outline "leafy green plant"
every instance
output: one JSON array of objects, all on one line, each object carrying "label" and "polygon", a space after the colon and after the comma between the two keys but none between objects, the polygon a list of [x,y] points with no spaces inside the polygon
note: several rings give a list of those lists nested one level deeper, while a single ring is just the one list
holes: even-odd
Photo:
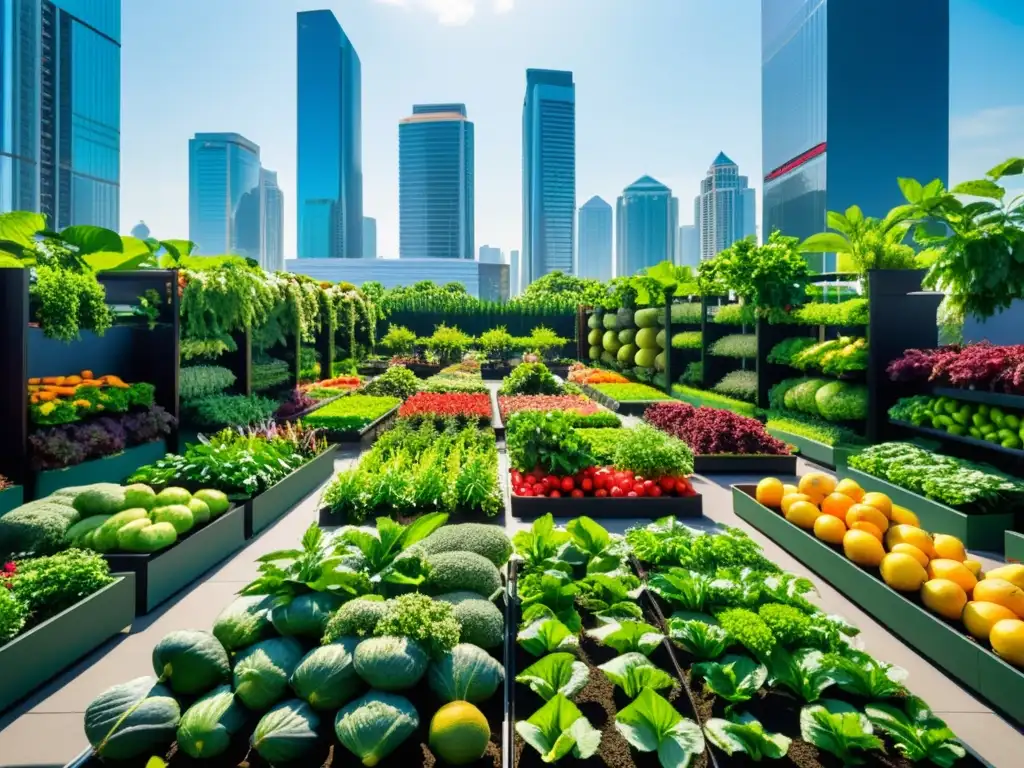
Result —
[{"label": "leafy green plant", "polygon": [[673,325],[700,325],[702,318],[702,304],[698,301],[694,302],[673,303],[670,312]]},{"label": "leafy green plant", "polygon": [[5,588],[0,588],[0,646],[14,638],[22,631],[26,621],[27,611],[23,603],[15,597],[11,591]]},{"label": "leafy green plant", "polygon": [[813,702],[818,700],[825,689],[834,684],[831,666],[826,656],[821,651],[813,649],[799,649],[791,653],[780,645],[776,645],[771,654],[768,664],[773,686],[781,685],[789,689],[805,702]]},{"label": "leafy green plant", "polygon": [[687,475],[693,473],[693,453],[684,442],[646,424],[640,424],[630,430],[623,430],[624,435],[616,451],[614,464],[617,469],[631,471],[646,478]]},{"label": "leafy green plant", "polygon": [[776,645],[775,638],[767,624],[755,613],[744,608],[731,608],[715,612],[715,617],[729,636],[755,654],[758,658],[765,659],[769,658]]},{"label": "leafy green plant", "polygon": [[513,337],[508,331],[506,326],[502,325],[488,330],[478,336],[477,343],[490,360],[504,361],[508,359],[513,347]]},{"label": "leafy green plant", "polygon": [[379,397],[391,397],[406,399],[422,389],[422,384],[412,371],[403,366],[391,366],[386,372],[363,387],[363,394]]},{"label": "leafy green plant", "polygon": [[551,569],[546,571],[525,574],[521,580],[518,589],[518,594],[523,610],[524,620],[528,621],[536,614],[529,609],[534,606],[543,606],[549,609],[551,613],[576,633],[582,629],[582,621],[575,607],[575,598],[580,589],[571,576],[563,571]]},{"label": "leafy green plant", "polygon": [[798,336],[785,339],[771,348],[766,361],[783,365],[790,365],[795,355],[807,349],[816,345],[817,341],[813,338],[805,336]]},{"label": "leafy green plant", "polygon": [[851,445],[860,445],[865,442],[864,438],[852,430],[807,417],[780,410],[769,410],[766,425],[767,431],[778,430],[815,441],[826,445],[833,446],[844,444]]},{"label": "leafy green plant", "polygon": [[256,395],[247,396],[242,395],[214,394],[197,398],[187,403],[185,409],[187,420],[198,427],[206,429],[220,428],[228,426],[250,426],[271,419],[279,404],[276,400]]},{"label": "leafy green plant", "polygon": [[559,336],[552,330],[543,325],[538,325],[531,329],[531,335],[525,339],[524,347],[536,351],[541,357],[541,359],[549,359],[552,351],[563,347],[567,344],[569,340]]},{"label": "leafy green plant", "polygon": [[555,395],[563,393],[563,388],[543,363],[519,363],[504,380],[498,392],[502,395]]},{"label": "leafy green plant", "polygon": [[589,450],[589,444],[576,432],[571,415],[561,412],[522,411],[512,415],[506,425],[506,445],[510,463],[516,469],[526,473],[538,465],[546,471],[563,475],[576,473],[596,463]]},{"label": "leafy green plant", "polygon": [[450,327],[442,323],[435,327],[434,333],[425,340],[426,347],[436,355],[441,363],[445,364],[461,360],[465,353],[473,343],[473,338],[456,327]]},{"label": "leafy green plant", "polygon": [[601,733],[594,728],[578,708],[565,696],[557,694],[527,720],[516,722],[515,729],[524,741],[539,752],[544,762],[549,763],[557,762],[571,752],[576,759],[585,760],[591,758],[600,747]]},{"label": "leafy green plant", "polygon": [[754,762],[759,762],[764,758],[775,760],[781,759],[787,754],[792,740],[782,734],[768,732],[752,714],[731,714],[728,719],[712,718],[707,721],[704,730],[706,737],[716,746],[731,756],[738,752],[742,752]]},{"label": "leafy green plant", "polygon": [[[672,389],[674,394],[684,401],[694,401],[694,404],[707,405],[714,407],[720,407],[742,415],[753,417],[759,412],[753,403],[740,400],[707,390],[681,385],[674,385]],[[695,382],[700,384],[699,379]]]},{"label": "leafy green plant", "polygon": [[757,337],[752,334],[730,334],[719,339],[711,344],[709,348],[709,354],[720,357],[743,358],[757,358]]},{"label": "leafy green plant", "polygon": [[91,272],[72,269],[56,263],[36,265],[34,280],[29,289],[30,299],[34,307],[33,316],[46,336],[68,343],[79,338],[81,329],[88,330],[102,336],[112,325],[113,317],[106,303],[105,289]]},{"label": "leafy green plant", "polygon": [[687,768],[696,757],[705,751],[704,737],[699,725],[678,713],[672,704],[650,688],[644,688],[632,703],[617,713],[615,720],[615,727],[630,745],[642,752],[657,752],[661,768]]},{"label": "leafy green plant", "polygon": [[965,750],[943,720],[935,715],[922,700],[914,696],[904,698],[904,710],[882,703],[869,704],[865,709],[865,714],[873,727],[889,736],[894,742],[898,752],[912,762],[928,761],[942,768],[949,768],[966,755]]},{"label": "leafy green plant", "polygon": [[903,205],[893,209],[882,219],[864,215],[859,206],[850,206],[844,213],[829,211],[827,215],[827,226],[834,231],[812,235],[800,244],[799,248],[802,253],[837,253],[840,270],[853,269],[863,278],[870,269],[913,269],[916,265],[916,255],[912,247],[904,243],[907,234],[913,225],[912,217],[914,213],[912,206]]},{"label": "leafy green plant", "polygon": [[[75,549],[48,556],[17,561],[15,573],[10,582],[10,589],[14,596],[24,607],[27,614],[24,628],[29,629],[66,610],[85,598],[95,593],[113,581],[108,564],[100,554]],[[0,591],[5,591],[2,581],[0,576]]]},{"label": "leafy green plant", "polygon": [[702,345],[702,331],[688,331],[674,334],[671,339],[671,346],[675,349],[701,349]]},{"label": "leafy green plant", "polygon": [[413,593],[399,596],[390,601],[374,630],[376,636],[387,636],[406,637],[422,644],[436,660],[445,652],[455,647],[459,641],[461,628],[451,604],[419,593]]},{"label": "leafy green plant", "polygon": [[395,355],[409,355],[413,353],[417,340],[416,334],[407,328],[401,325],[389,324],[387,333],[381,338],[380,342],[381,346]]},{"label": "leafy green plant", "polygon": [[624,429],[613,427],[604,428],[577,428],[577,432],[588,444],[597,464],[609,464],[613,462],[618,443],[624,433]]},{"label": "leafy green plant", "polygon": [[195,366],[182,367],[179,372],[179,388],[180,398],[184,401],[188,401],[222,392],[234,384],[236,377],[229,369],[220,366],[199,365]]},{"label": "leafy green plant", "polygon": [[[682,375],[678,378],[681,385],[686,385],[701,386],[703,379],[703,365],[702,361],[695,361],[687,364]],[[673,392],[678,388],[673,385]]]},{"label": "leafy green plant", "polygon": [[394,397],[352,394],[337,399],[325,405],[306,417],[304,421],[307,426],[337,432],[357,431],[399,406],[401,401]]},{"label": "leafy green plant", "polygon": [[723,396],[748,402],[752,402],[756,399],[757,389],[757,372],[750,370],[735,370],[728,373],[712,387],[712,391]]},{"label": "leafy green plant", "polygon": [[711,579],[699,573],[681,568],[675,567],[664,571],[660,571],[651,575],[648,581],[648,588],[675,608],[685,611],[698,612],[702,611],[710,593]]},{"label": "leafy green plant", "polygon": [[756,313],[753,307],[743,304],[730,304],[718,306],[712,317],[712,322],[725,325],[753,325],[757,322]]},{"label": "leafy green plant", "polygon": [[606,622],[593,629],[587,631],[587,635],[599,643],[613,648],[620,653],[638,652],[649,656],[662,642],[665,636],[658,631],[656,627],[644,622],[625,620],[620,622]]},{"label": "leafy green plant", "polygon": [[658,667],[643,653],[629,652],[616,657],[598,667],[608,678],[614,684],[621,688],[627,697],[634,700],[645,689],[659,690],[672,687],[678,684],[672,676]]},{"label": "leafy green plant", "polygon": [[408,525],[402,525],[388,518],[377,518],[375,531],[358,528],[346,528],[335,537],[339,550],[362,557],[362,569],[369,573],[372,581],[411,587],[415,587],[423,583],[427,575],[427,568],[423,553],[412,549],[413,545],[427,537],[448,520],[447,514],[436,512],[423,515]]},{"label": "leafy green plant", "polygon": [[732,642],[725,630],[710,616],[697,613],[687,614],[681,613],[672,615],[667,621],[669,636],[676,641],[689,653],[699,659],[712,660],[719,658]]},{"label": "leafy green plant", "polygon": [[571,629],[558,619],[551,616],[547,616],[528,623],[519,630],[516,640],[524,650],[534,656],[541,656],[558,651],[573,650],[579,646],[579,638]]},{"label": "leafy green plant", "polygon": [[276,388],[288,382],[292,375],[290,364],[283,360],[268,358],[262,361],[253,362],[251,370],[251,386],[254,391],[263,391]]},{"label": "leafy green plant", "polygon": [[808,645],[812,634],[812,621],[805,612],[793,606],[775,603],[766,603],[758,608],[758,614],[770,628],[779,645],[786,648],[791,648]]},{"label": "leafy green plant", "polygon": [[552,653],[545,656],[525,669],[516,678],[517,682],[529,685],[532,691],[547,701],[557,695],[561,695],[571,700],[586,686],[589,680],[589,672],[587,666],[570,653]]},{"label": "leafy green plant", "polygon": [[907,671],[901,668],[876,659],[865,652],[850,648],[831,656],[832,676],[839,688],[848,693],[873,701],[898,697],[906,691],[903,681],[908,677]]},{"label": "leafy green plant", "polygon": [[702,662],[692,665],[693,673],[703,679],[708,690],[732,704],[750,700],[766,681],[768,676],[767,668],[749,657],[736,654],[725,655],[719,662]]},{"label": "leafy green plant", "polygon": [[861,752],[884,749],[883,741],[874,735],[872,724],[866,716],[847,703],[834,700],[824,700],[819,703],[805,706],[801,709],[800,716],[801,735],[804,740],[836,756],[846,765],[856,765],[864,762]]},{"label": "leafy green plant", "polygon": [[557,563],[561,555],[571,543],[572,537],[567,531],[556,528],[550,512],[536,519],[530,528],[517,531],[512,538],[515,553],[523,560],[525,570],[531,571],[544,569],[553,562]]},{"label": "leafy green plant", "polygon": [[867,325],[869,317],[869,304],[867,298],[851,298],[835,304],[817,303],[809,303],[793,311],[790,316],[773,316],[768,322],[791,322],[803,325],[820,325],[842,327],[850,327]]}]

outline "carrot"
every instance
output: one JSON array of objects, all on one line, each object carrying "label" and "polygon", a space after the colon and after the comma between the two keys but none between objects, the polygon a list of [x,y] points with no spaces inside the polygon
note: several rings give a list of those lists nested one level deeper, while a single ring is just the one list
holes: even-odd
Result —
[{"label": "carrot", "polygon": [[35,378],[29,378],[28,380],[28,384],[31,385],[38,385],[42,383],[41,378],[37,377],[33,377]]},{"label": "carrot", "polygon": [[30,396],[30,403],[32,404],[36,404],[40,401],[39,399],[40,395],[37,393],[35,393]]},{"label": "carrot", "polygon": [[51,401],[57,399],[57,394],[51,391],[44,391],[36,394],[37,399],[44,402]]},{"label": "carrot", "polygon": [[65,377],[63,384],[66,385],[76,385],[82,382],[82,377],[75,375],[71,376]]},{"label": "carrot", "polygon": [[53,377],[43,377],[41,382],[45,385],[55,385],[59,386],[63,383],[64,377],[62,376],[55,376]]},{"label": "carrot", "polygon": [[70,387],[62,386],[54,389],[55,394],[62,397],[73,397],[76,392],[76,388],[72,386]]}]

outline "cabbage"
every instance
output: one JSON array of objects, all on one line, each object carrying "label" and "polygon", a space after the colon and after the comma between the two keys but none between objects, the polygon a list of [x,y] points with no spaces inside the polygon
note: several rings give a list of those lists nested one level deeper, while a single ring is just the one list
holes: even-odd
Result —
[{"label": "cabbage", "polygon": [[476,703],[489,699],[504,682],[504,667],[485,651],[475,645],[459,644],[449,652],[445,653],[439,661],[431,663],[428,672],[428,680],[431,690],[444,702],[463,700]]},{"label": "cabbage", "polygon": [[419,727],[419,718],[415,707],[402,696],[373,691],[348,704],[339,711],[335,723],[335,732],[341,744],[359,759],[364,766],[374,766],[400,746]]},{"label": "cabbage", "polygon": [[223,685],[214,689],[194,703],[183,715],[177,730],[177,744],[185,753],[194,758],[211,758],[224,753],[230,745],[232,737],[245,726],[247,715],[243,707],[237,702],[229,685]]},{"label": "cabbage", "polygon": [[407,689],[416,685],[427,671],[428,657],[426,650],[416,642],[407,638],[384,636],[364,640],[355,648],[354,663],[357,674],[372,687],[386,691],[395,691]]},{"label": "cabbage", "polygon": [[87,738],[99,757],[114,760],[124,760],[162,751],[174,740],[180,717],[180,708],[169,689],[157,683],[156,677],[141,677],[113,687],[102,693],[89,704],[84,714],[84,728]]},{"label": "cabbage", "polygon": [[290,679],[290,685],[298,697],[306,701],[315,709],[336,709],[354,696],[361,687],[361,681],[355,671],[353,655],[356,647],[360,642],[358,638],[342,638],[335,642],[318,648],[306,655],[295,669]]},{"label": "cabbage", "polygon": [[213,634],[229,652],[249,646],[274,634],[268,615],[273,603],[273,598],[264,596],[247,596],[238,598],[225,608],[215,620]]},{"label": "cabbage", "polygon": [[152,659],[154,671],[175,693],[193,695],[201,694],[227,681],[230,676],[230,662],[226,651],[219,641],[209,632],[194,630],[182,630],[169,633],[153,648]]},{"label": "cabbage", "polygon": [[265,714],[258,723],[251,737],[251,745],[259,753],[262,758],[272,765],[293,762],[302,757],[317,745],[318,738],[317,729],[319,725],[319,717],[307,703],[297,700],[290,700],[279,704]]},{"label": "cabbage", "polygon": [[234,679],[235,693],[245,706],[254,711],[266,710],[282,698],[287,692],[289,678],[303,657],[303,649],[297,640],[290,638],[274,638],[257,644],[240,652],[235,658]]},{"label": "cabbage", "polygon": [[319,641],[333,612],[339,608],[344,601],[340,596],[325,592],[314,592],[297,596],[287,603],[275,606],[271,611],[269,617],[271,622],[278,633],[284,636],[295,636],[304,637],[314,641]]}]

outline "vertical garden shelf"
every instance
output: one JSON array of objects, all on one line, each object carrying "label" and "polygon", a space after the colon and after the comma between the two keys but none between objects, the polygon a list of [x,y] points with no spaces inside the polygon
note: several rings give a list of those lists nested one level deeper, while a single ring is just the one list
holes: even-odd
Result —
[{"label": "vertical garden shelf", "polygon": [[[149,382],[155,385],[155,404],[178,418],[179,309],[176,270],[146,270],[100,273],[97,277],[107,292],[107,303],[116,307],[133,306],[150,289],[159,294],[159,313],[151,328],[145,317],[121,317],[102,337],[84,330],[77,341],[65,343],[46,337],[40,328],[30,324],[29,269],[0,269],[0,360],[5,361],[0,382],[0,423],[4,423],[4,440],[0,442],[0,472],[22,487],[25,499],[32,499],[55,488],[48,477],[37,490],[40,473],[32,464],[30,455],[27,381],[31,377],[56,376],[87,369],[117,375],[129,382]],[[101,463],[136,453],[144,459],[134,466],[117,466],[129,473],[150,458],[145,445],[132,447],[119,456],[102,458],[73,466],[75,475],[93,483],[102,475],[107,479],[115,479],[101,469]],[[177,429],[166,438],[150,446],[162,454],[166,448],[177,450]]]}]

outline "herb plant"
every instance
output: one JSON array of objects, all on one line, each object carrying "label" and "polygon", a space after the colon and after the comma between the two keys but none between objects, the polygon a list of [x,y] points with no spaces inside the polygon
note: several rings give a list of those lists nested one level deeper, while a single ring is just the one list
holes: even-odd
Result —
[{"label": "herb plant", "polygon": [[631,471],[646,478],[658,478],[666,476],[685,476],[693,473],[693,453],[685,443],[645,424],[641,424],[630,430],[623,430],[624,435],[616,451],[614,464],[617,469]]},{"label": "herb plant", "polygon": [[589,445],[575,430],[574,421],[570,415],[562,412],[550,412],[524,411],[512,415],[506,425],[506,445],[511,466],[522,472],[528,472],[539,466],[546,472],[566,474],[574,474],[596,463],[589,450]]},{"label": "herb plant", "polygon": [[658,400],[666,400],[671,399],[661,391],[645,384],[629,383],[631,384],[598,384],[592,385],[595,390],[615,400],[622,402],[628,402]]},{"label": "herb plant", "polygon": [[400,405],[400,399],[392,397],[381,397],[359,394],[351,394],[332,401],[305,418],[305,422],[308,426],[319,429],[324,429],[334,432],[343,432],[358,431]]},{"label": "herb plant", "polygon": [[757,392],[757,375],[755,371],[745,370],[736,370],[728,373],[712,387],[712,391],[720,395],[752,403],[756,398]]},{"label": "herb plant", "polygon": [[201,397],[186,404],[184,408],[186,420],[198,427],[205,429],[217,429],[225,427],[244,427],[260,423],[272,417],[278,406],[277,400],[257,395],[246,396],[242,395],[215,394]]},{"label": "herb plant", "polygon": [[180,398],[184,401],[188,401],[222,392],[234,384],[236,377],[229,369],[220,366],[202,365],[182,367],[179,372],[179,388]]},{"label": "herb plant", "polygon": [[671,346],[675,349],[701,349],[702,345],[702,333],[699,331],[687,331],[674,334],[671,339]]},{"label": "herb plant", "polygon": [[509,375],[505,378],[499,391],[499,395],[558,395],[563,393],[563,388],[543,363],[527,363],[523,362],[516,366]]},{"label": "herb plant", "polygon": [[752,334],[733,334],[722,337],[710,345],[709,353],[713,356],[736,358],[757,358],[757,337]]}]

